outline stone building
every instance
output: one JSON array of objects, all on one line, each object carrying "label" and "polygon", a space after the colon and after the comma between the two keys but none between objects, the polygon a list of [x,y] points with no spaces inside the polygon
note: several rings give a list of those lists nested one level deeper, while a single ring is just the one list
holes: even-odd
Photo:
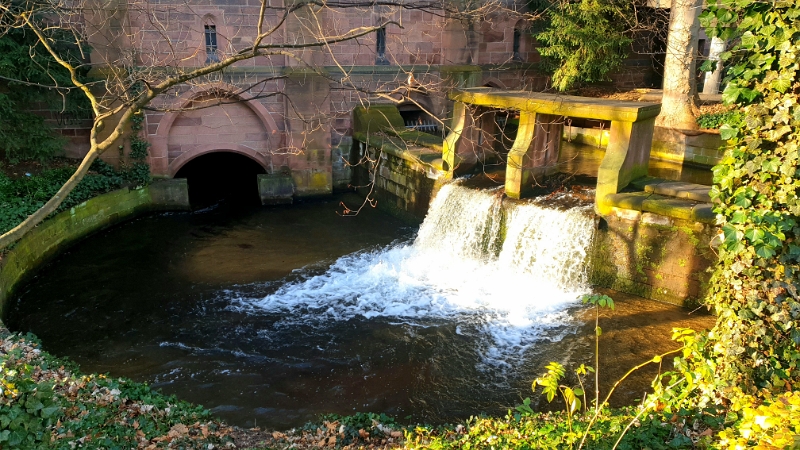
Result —
[{"label": "stone building", "polygon": [[[241,155],[257,164],[261,173],[291,173],[295,196],[326,194],[349,186],[350,178],[345,160],[351,151],[351,113],[355,106],[395,101],[408,126],[422,126],[434,131],[444,128],[449,106],[445,93],[454,86],[488,86],[513,89],[544,90],[548,78],[535,70],[538,59],[523,1],[503,0],[497,4],[485,4],[470,14],[461,16],[447,5],[417,1],[401,6],[372,2],[321,3],[296,9],[290,0],[266,0],[264,27],[276,27],[263,43],[300,44],[356,34],[367,27],[378,27],[363,35],[313,48],[291,48],[289,52],[242,61],[222,71],[186,83],[154,102],[146,112],[143,134],[150,143],[149,161],[153,176],[176,177],[191,162],[219,152]],[[92,47],[91,60],[96,67],[122,66],[149,70],[203,67],[252,45],[258,33],[259,0],[110,0],[85,17]],[[614,77],[617,84],[632,87],[646,85],[653,69],[648,60],[631,59],[629,66]],[[75,129],[71,154],[79,156],[85,146],[81,132]],[[103,155],[103,159],[116,164],[125,151]]]}]

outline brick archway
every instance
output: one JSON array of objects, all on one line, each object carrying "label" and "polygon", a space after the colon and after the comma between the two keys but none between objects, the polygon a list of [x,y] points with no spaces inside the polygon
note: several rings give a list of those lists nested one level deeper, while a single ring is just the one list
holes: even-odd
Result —
[{"label": "brick archway", "polygon": [[207,144],[182,154],[171,162],[168,167],[168,175],[173,178],[183,166],[196,158],[206,154],[223,152],[234,153],[246,156],[258,163],[266,172],[270,172],[270,162],[265,156],[248,147],[241,145],[227,145]]},{"label": "brick archway", "polygon": [[[265,107],[251,95],[238,90],[235,86],[223,83],[215,83],[205,85],[185,93],[173,102],[173,111],[167,112],[159,122],[155,135],[151,135],[150,163],[154,174],[173,177],[181,166],[200,155],[214,151],[227,151],[242,154],[251,158],[268,170],[270,166],[271,151],[283,146],[283,134]],[[191,111],[190,106],[205,103],[209,106],[205,109]]]}]

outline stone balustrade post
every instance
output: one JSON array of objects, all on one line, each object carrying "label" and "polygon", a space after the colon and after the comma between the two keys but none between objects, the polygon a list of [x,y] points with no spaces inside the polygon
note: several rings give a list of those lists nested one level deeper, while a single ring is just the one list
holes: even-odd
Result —
[{"label": "stone balustrade post", "polygon": [[635,122],[613,121],[609,132],[609,142],[605,154],[598,171],[598,178],[596,192],[596,211],[601,214],[608,214],[612,209],[606,205],[605,196],[619,192],[635,179],[647,175],[654,129],[655,116]]},{"label": "stone balustrade post", "polygon": [[557,171],[557,165],[563,131],[563,120],[559,115],[541,114],[534,111],[520,111],[520,121],[517,136],[509,153],[507,162],[505,190],[508,197],[517,199],[521,198],[530,187],[540,179]]}]

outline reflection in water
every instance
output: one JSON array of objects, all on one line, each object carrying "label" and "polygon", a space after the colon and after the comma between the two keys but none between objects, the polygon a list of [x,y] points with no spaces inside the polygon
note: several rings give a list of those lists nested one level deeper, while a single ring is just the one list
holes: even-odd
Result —
[{"label": "reflection in water", "polygon": [[[48,351],[75,359],[85,369],[149,382],[164,391],[204,405],[234,424],[279,427],[296,426],[324,412],[378,411],[435,423],[485,412],[499,415],[530,394],[530,383],[550,359],[577,364],[591,361],[593,317],[575,299],[587,289],[581,262],[586,243],[582,235],[562,232],[570,226],[580,231],[585,215],[579,210],[533,213],[536,204],[512,206],[507,218],[497,211],[493,192],[478,194],[446,187],[413,244],[412,231],[374,209],[346,219],[335,214],[338,199],[271,208],[153,216],[129,223],[87,240],[43,271],[13,305],[7,322],[12,329],[37,333]],[[669,330],[674,326],[708,327],[710,317],[688,317],[685,311],[613,293],[619,307],[603,323],[604,380],[616,380],[615,373],[670,347]],[[508,249],[491,239],[502,216],[511,242],[540,241]],[[620,403],[638,398],[651,378],[648,374],[621,391]],[[447,208],[469,195],[480,195],[466,204],[486,203],[484,211]],[[555,265],[556,256],[542,257],[553,246],[575,254]],[[466,232],[457,222],[483,227],[487,232]],[[538,234],[536,229],[557,229],[554,235]]]},{"label": "reflection in water", "polygon": [[[559,157],[559,171],[565,173],[595,177],[605,154],[605,149],[590,145],[573,143],[563,141]],[[649,167],[649,176],[706,185],[712,185],[712,174],[710,169],[651,159]]]}]

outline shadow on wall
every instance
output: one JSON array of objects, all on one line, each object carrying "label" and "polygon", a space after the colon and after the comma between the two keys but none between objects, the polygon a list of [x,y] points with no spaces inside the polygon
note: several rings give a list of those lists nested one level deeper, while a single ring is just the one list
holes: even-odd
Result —
[{"label": "shadow on wall", "polygon": [[186,178],[188,183],[189,197],[192,209],[201,209],[222,202],[233,205],[242,206],[253,206],[260,205],[260,199],[258,190],[257,175],[267,173],[261,165],[247,156],[229,152],[217,152],[202,155],[188,162],[176,173],[175,178]]}]

